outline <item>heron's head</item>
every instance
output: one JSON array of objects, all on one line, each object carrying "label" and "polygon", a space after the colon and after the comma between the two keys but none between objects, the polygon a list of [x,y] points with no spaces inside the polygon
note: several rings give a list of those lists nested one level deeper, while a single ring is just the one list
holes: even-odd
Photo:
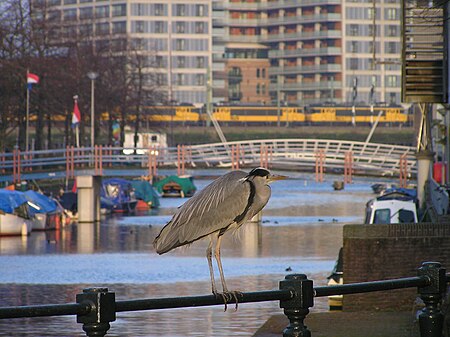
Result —
[{"label": "heron's head", "polygon": [[268,184],[274,181],[287,179],[289,177],[282,175],[271,174],[270,171],[264,168],[260,167],[257,168],[253,169],[252,169],[247,176],[246,179],[261,179],[265,180],[265,183]]}]

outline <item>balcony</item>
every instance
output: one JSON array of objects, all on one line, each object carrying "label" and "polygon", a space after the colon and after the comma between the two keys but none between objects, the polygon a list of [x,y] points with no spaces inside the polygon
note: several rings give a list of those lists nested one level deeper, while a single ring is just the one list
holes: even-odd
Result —
[{"label": "balcony", "polygon": [[273,67],[269,68],[268,75],[278,75],[297,74],[310,73],[314,73],[327,72],[325,73],[334,72],[341,72],[342,68],[341,64],[320,64],[322,65],[304,66],[295,66]]},{"label": "balcony", "polygon": [[286,83],[282,83],[279,87],[279,85],[275,83],[269,84],[269,90],[273,91],[278,90],[284,91],[293,90],[297,91],[310,90],[326,90],[339,89],[343,86],[341,81],[315,81],[313,82],[304,82]]},{"label": "balcony", "polygon": [[338,55],[342,55],[342,49],[339,47],[329,47],[325,48],[316,48],[304,49],[282,50],[273,50],[269,51],[269,58],[284,58],[312,56],[321,56]]},{"label": "balcony", "polygon": [[288,33],[274,34],[267,35],[261,38],[261,42],[269,42],[294,41],[316,39],[341,38],[342,32],[338,30],[327,30],[323,31],[312,31],[314,32],[306,31],[304,32],[300,31],[292,33]]}]

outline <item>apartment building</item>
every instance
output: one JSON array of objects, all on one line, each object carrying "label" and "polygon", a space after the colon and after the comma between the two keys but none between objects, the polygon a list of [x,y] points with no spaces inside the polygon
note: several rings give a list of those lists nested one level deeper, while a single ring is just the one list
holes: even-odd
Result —
[{"label": "apartment building", "polygon": [[[148,65],[145,71],[157,74],[159,85],[169,99],[181,103],[201,104],[224,101],[253,104],[288,103],[302,105],[327,102],[374,102],[399,103],[401,90],[400,41],[400,0],[165,0],[46,0],[51,8],[50,16],[97,38],[120,37],[132,40],[134,44],[147,53]],[[110,40],[120,49],[120,38]]]},{"label": "apartment building", "polygon": [[[237,71],[236,64],[247,59],[253,64],[253,69],[246,68],[242,79],[243,83],[258,83],[254,76],[261,67],[267,67],[270,101],[303,105],[316,103],[331,102],[339,103],[352,101],[359,102],[400,102],[400,4],[400,0],[278,0],[268,1],[231,0],[228,4],[228,22],[229,42],[226,46],[226,69],[233,74]],[[266,47],[267,61],[246,57],[250,52],[238,54],[232,51],[246,48],[261,49]],[[256,88],[250,88],[252,93],[242,91],[238,97],[244,102],[268,100],[260,97]],[[231,93],[228,99],[233,100],[235,94]],[[233,88],[234,79],[230,79]]]},{"label": "apartment building", "polygon": [[[215,94],[219,97],[224,93],[224,79],[213,81],[214,76],[220,78],[219,74],[224,72],[223,62],[219,61],[223,53],[223,46],[220,50],[220,41],[216,41],[216,51],[213,51],[213,38],[221,33],[213,30],[213,8],[211,0],[167,0],[163,1],[157,0],[47,0],[50,7],[50,17],[56,20],[61,20],[72,29],[78,29],[86,36],[94,36],[97,44],[103,41],[108,41],[113,44],[120,40],[111,37],[123,36],[134,46],[145,53],[147,57],[145,72],[154,74],[162,91],[165,91],[169,100],[184,103],[203,104],[211,98],[209,94],[211,86],[222,86],[222,90],[216,90]],[[213,56],[217,54],[216,64],[213,68]],[[220,12],[220,8],[216,5],[216,13]]]}]

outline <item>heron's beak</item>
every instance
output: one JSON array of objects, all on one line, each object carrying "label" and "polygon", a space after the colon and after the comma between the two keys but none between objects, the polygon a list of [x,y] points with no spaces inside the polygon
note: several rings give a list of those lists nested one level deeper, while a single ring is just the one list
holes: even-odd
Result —
[{"label": "heron's beak", "polygon": [[284,180],[288,178],[288,176],[272,174],[269,177],[269,183],[273,181],[282,180]]}]

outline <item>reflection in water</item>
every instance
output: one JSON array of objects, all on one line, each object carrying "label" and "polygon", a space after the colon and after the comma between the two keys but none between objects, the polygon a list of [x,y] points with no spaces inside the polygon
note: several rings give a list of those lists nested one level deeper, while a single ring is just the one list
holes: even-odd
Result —
[{"label": "reflection in water", "polygon": [[[203,295],[210,293],[209,273],[205,255],[207,240],[158,256],[153,249],[151,242],[184,199],[161,199],[161,208],[140,216],[110,217],[97,224],[74,224],[60,231],[34,232],[28,237],[0,238],[0,306],[57,303],[74,303],[76,294],[86,287],[105,286],[115,292],[117,300],[126,299]],[[223,269],[231,290],[251,291],[275,289],[287,273],[306,273],[315,285],[324,285],[342,244],[342,230],[344,223],[362,223],[365,202],[372,197],[370,183],[362,181],[346,186],[344,191],[333,191],[332,181],[320,184],[304,179],[283,181],[272,185],[272,197],[263,212],[263,224],[248,224],[235,234],[227,234],[222,246]],[[251,336],[272,314],[280,313],[279,303],[262,302],[254,304],[241,304],[237,313],[231,308],[223,313],[223,307],[212,307],[125,313],[119,313],[107,336]],[[11,336],[11,326],[14,325],[14,336],[86,336],[74,317],[0,320],[0,336]],[[316,301],[314,310],[327,310],[327,303],[325,297]],[[209,181],[197,181],[196,186],[201,189]]]}]

